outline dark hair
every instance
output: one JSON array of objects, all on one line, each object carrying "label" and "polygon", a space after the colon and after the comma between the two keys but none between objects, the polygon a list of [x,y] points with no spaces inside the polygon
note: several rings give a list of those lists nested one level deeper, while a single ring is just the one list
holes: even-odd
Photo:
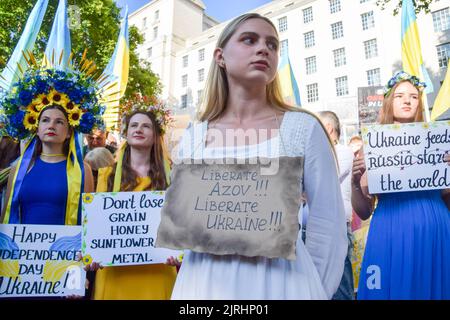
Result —
[{"label": "dark hair", "polygon": [[[163,137],[160,133],[160,129],[152,113],[140,111],[137,111],[126,117],[125,123],[128,132],[128,126],[131,118],[137,114],[144,114],[151,120],[153,127],[153,132],[155,137],[153,146],[150,150],[150,166],[148,174],[151,180],[151,185],[145,190],[165,190],[168,186],[166,179],[164,164],[164,146]],[[131,148],[128,144],[125,149],[122,164],[122,174],[120,191],[133,191],[137,185],[138,174],[131,168]],[[114,179],[117,163],[113,167],[113,174],[110,175],[108,179],[108,190],[109,192],[113,191]]]},{"label": "dark hair", "polygon": [[4,137],[0,137],[0,170],[9,167],[11,162],[15,160],[20,154],[20,144],[14,141],[12,138],[6,136]]}]

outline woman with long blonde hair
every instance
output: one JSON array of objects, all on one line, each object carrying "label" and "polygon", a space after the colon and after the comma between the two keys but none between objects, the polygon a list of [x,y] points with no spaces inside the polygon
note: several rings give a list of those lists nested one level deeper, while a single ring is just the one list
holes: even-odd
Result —
[{"label": "woman with long blonde hair", "polygon": [[[358,299],[363,300],[399,300],[450,299],[450,189],[410,191],[369,195],[366,168],[363,155],[359,154],[354,160],[352,179],[352,204],[355,211],[361,219],[366,220],[372,216],[362,264],[358,289]],[[423,122],[422,90],[425,85],[417,77],[399,71],[388,83],[380,117],[380,124]],[[450,156],[444,159],[450,166]]]},{"label": "woman with long blonde hair", "polygon": [[[227,25],[218,40],[210,70],[205,96],[205,105],[199,117],[200,121],[189,128],[180,142],[178,158],[220,158],[227,157],[238,158],[265,157],[274,158],[285,156],[304,158],[304,174],[298,182],[306,192],[311,210],[305,246],[300,238],[296,242],[296,260],[292,261],[280,258],[248,257],[237,255],[216,255],[186,250],[171,299],[330,299],[336,290],[342,275],[347,246],[345,217],[333,152],[326,133],[317,118],[309,113],[289,105],[282,100],[277,74],[277,68],[279,56],[279,41],[276,29],[270,20],[256,13],[241,15]],[[236,132],[246,132],[245,137]]]}]

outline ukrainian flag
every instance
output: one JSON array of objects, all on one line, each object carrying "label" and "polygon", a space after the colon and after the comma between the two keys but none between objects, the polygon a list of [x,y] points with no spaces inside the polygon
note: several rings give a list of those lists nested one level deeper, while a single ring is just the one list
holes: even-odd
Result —
[{"label": "ukrainian flag", "polygon": [[290,104],[294,105],[301,106],[301,103],[299,89],[291,66],[289,58],[288,53],[284,53],[281,58],[280,65],[279,63],[278,73],[280,81],[282,94],[285,101]]},{"label": "ukrainian flag", "polygon": [[0,87],[7,91],[9,91],[13,83],[17,82],[20,76],[19,72],[20,70],[27,71],[28,66],[23,54],[25,52],[32,52],[38,34],[48,5],[48,0],[38,0],[31,13],[23,30],[23,32],[6,66],[0,76]]},{"label": "ukrainian flag", "polygon": [[424,92],[428,94],[434,91],[432,83],[423,63],[418,28],[416,21],[415,9],[412,0],[402,0],[401,40],[402,44],[402,54],[403,70],[408,73],[416,76],[427,85]]},{"label": "ukrainian flag", "polygon": [[71,42],[70,31],[68,26],[67,7],[67,0],[59,0],[59,4],[55,16],[45,52],[43,62],[44,67],[60,69],[67,69],[71,52]]},{"label": "ukrainian flag", "polygon": [[[431,120],[434,121],[441,115],[445,112],[450,109],[450,67],[449,67],[448,66],[446,76],[437,96],[434,102],[434,105],[431,114]],[[448,64],[450,66],[450,60],[449,59]]]},{"label": "ukrainian flag", "polygon": [[104,102],[106,106],[106,110],[103,116],[107,129],[109,129],[117,124],[119,113],[119,100],[125,93],[128,81],[129,67],[129,42],[128,19],[128,6],[125,11],[125,15],[121,25],[121,28],[115,50],[108,64],[105,69],[101,78],[106,77],[109,83],[102,95],[104,98]]}]

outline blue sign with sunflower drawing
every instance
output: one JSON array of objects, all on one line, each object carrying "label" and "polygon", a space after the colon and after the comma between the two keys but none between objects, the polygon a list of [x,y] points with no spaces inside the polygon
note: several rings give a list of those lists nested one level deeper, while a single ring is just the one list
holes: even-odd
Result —
[{"label": "blue sign with sunflower drawing", "polygon": [[136,265],[165,263],[170,256],[179,257],[182,252],[163,248],[155,248],[157,230],[161,219],[160,212],[164,203],[165,191],[146,191],[144,192],[122,192],[100,193],[87,193],[83,194],[82,212],[83,216],[82,225],[83,229],[82,236],[82,252],[84,265],[96,262],[104,266]]},{"label": "blue sign with sunflower drawing", "polygon": [[76,226],[0,224],[0,298],[15,297],[44,297],[73,295],[84,296],[86,275],[82,262],[78,260],[81,246],[81,226]]}]

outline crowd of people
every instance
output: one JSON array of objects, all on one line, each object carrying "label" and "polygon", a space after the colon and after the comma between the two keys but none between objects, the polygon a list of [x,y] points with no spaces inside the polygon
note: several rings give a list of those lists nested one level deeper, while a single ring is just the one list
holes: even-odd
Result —
[{"label": "crowd of people", "polygon": [[[200,159],[269,157],[297,157],[303,160],[303,173],[298,182],[302,193],[300,230],[296,244],[296,259],[220,255],[184,250],[183,260],[168,256],[166,264],[108,267],[94,261],[86,266],[88,277],[86,299],[309,299],[450,299],[450,189],[375,194],[369,194],[362,139],[358,136],[353,137],[348,145],[344,145],[340,136],[341,125],[335,113],[326,110],[317,114],[286,104],[281,96],[277,70],[279,55],[279,40],[276,28],[270,20],[258,14],[244,14],[230,22],[219,37],[213,57],[205,93],[204,108],[197,122],[189,126],[178,145],[175,157]],[[2,223],[62,225],[81,225],[79,196],[84,192],[105,192],[166,190],[171,183],[170,172],[172,163],[164,145],[163,138],[167,128],[167,121],[153,106],[142,101],[122,114],[121,138],[91,126],[88,133],[74,118],[69,102],[62,106],[54,100],[40,109],[36,122],[35,133],[19,153],[19,144],[5,136],[0,142],[0,169],[8,170],[9,178],[2,179]],[[415,76],[403,77],[394,77],[386,94],[380,116],[380,124],[422,122],[422,84]],[[361,261],[355,263],[353,235],[357,221],[371,220]],[[211,135],[239,129],[255,130],[254,140],[236,144],[236,140],[216,139]],[[381,271],[379,286],[370,286],[371,266],[378,266]],[[81,132],[85,133],[85,147],[78,145],[76,135]],[[355,266],[360,270],[355,278]],[[450,156],[444,159],[450,164]]]}]

